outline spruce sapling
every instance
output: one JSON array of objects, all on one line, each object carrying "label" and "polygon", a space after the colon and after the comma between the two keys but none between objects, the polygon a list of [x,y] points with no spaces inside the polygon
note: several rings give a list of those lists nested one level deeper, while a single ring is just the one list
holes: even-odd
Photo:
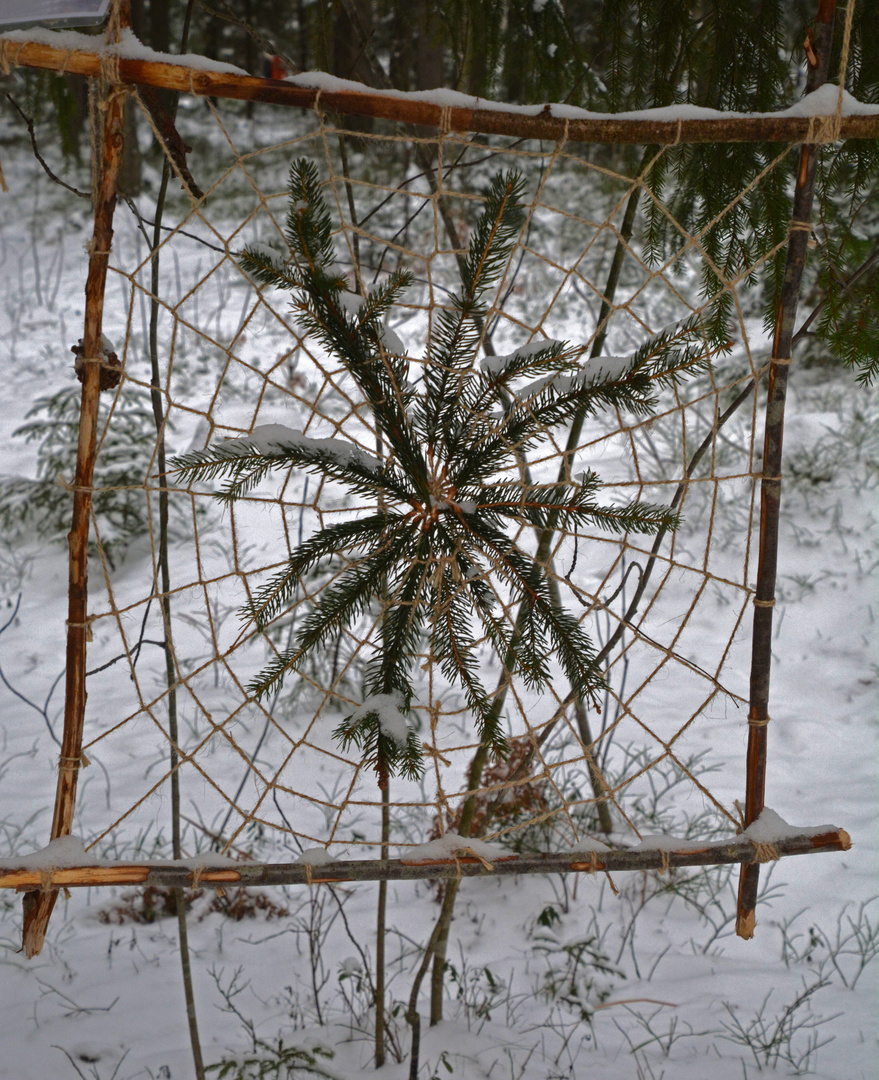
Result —
[{"label": "spruce sapling", "polygon": [[[169,469],[186,484],[226,477],[217,498],[231,502],[243,496],[272,471],[302,468],[376,501],[377,509],[319,529],[292,552],[285,567],[257,591],[242,614],[262,629],[286,612],[305,573],[342,553],[351,563],[318,597],[288,649],[273,659],[248,687],[259,699],[277,689],[287,674],[378,601],[384,609],[365,679],[366,699],[334,732],[344,746],[357,745],[384,785],[389,775],[419,776],[422,750],[407,720],[415,694],[411,673],[424,639],[445,677],[463,691],[483,744],[502,757],[507,743],[479,674],[477,629],[530,689],[548,686],[554,656],[578,697],[592,697],[604,685],[592,642],[578,620],[562,607],[547,572],[512,536],[516,527],[654,533],[677,525],[674,512],[645,503],[603,507],[596,500],[601,481],[593,471],[548,484],[532,483],[520,473],[521,457],[571,420],[611,406],[649,415],[656,389],[705,364],[706,349],[695,320],[655,337],[625,362],[604,360],[579,368],[581,350],[557,341],[533,342],[506,356],[476,362],[487,314],[486,293],[503,277],[524,221],[522,177],[514,171],[494,176],[461,269],[461,284],[449,305],[436,313],[418,381],[409,380],[418,364],[393,348],[382,322],[413,280],[400,270],[364,297],[352,295],[334,257],[331,220],[314,165],[302,160],[292,165],[285,233],[293,259],[286,266],[264,248],[245,249],[240,265],[261,284],[289,291],[295,317],[348,372],[373,413],[383,452],[380,460],[341,440],[316,440],[291,432],[288,438],[239,440],[175,459]],[[514,626],[501,612],[500,596],[520,612]]]}]

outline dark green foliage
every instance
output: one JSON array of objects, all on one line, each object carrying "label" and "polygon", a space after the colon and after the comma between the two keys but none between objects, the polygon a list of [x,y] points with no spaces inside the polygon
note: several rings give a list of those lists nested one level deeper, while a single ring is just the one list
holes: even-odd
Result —
[{"label": "dark green foliage", "polygon": [[[307,706],[303,704],[303,699],[313,703],[315,689],[323,699],[325,688],[331,687],[339,699],[331,699],[324,704],[325,709],[335,707],[341,699],[357,699],[362,697],[366,659],[358,648],[357,628],[350,626],[337,630],[321,649],[304,654],[297,669],[302,678],[275,706],[274,714],[291,720]],[[314,607],[329,584],[345,568],[346,559],[340,558],[322,560],[319,571],[308,574],[307,592],[288,614],[279,618],[265,630],[266,636],[279,651],[285,651],[290,647],[295,629]],[[364,614],[364,621],[376,619],[377,609],[374,603]]]},{"label": "dark green foliage", "polygon": [[[378,639],[365,673],[366,704],[340,724],[336,736],[359,747],[382,781],[394,771],[418,775],[421,750],[412,730],[402,724],[413,702],[412,669],[424,641],[447,679],[462,688],[484,744],[501,756],[507,745],[479,672],[478,647],[485,639],[530,688],[545,687],[557,660],[576,695],[592,697],[603,685],[592,642],[575,617],[561,607],[544,568],[510,535],[520,526],[652,532],[676,525],[675,514],[652,505],[605,506],[596,501],[601,483],[592,471],[555,483],[532,483],[519,473],[522,455],[573,419],[610,406],[648,414],[658,389],[705,364],[706,350],[701,328],[693,322],[656,336],[627,361],[577,366],[583,351],[551,340],[477,363],[487,292],[505,273],[522,222],[522,180],[514,171],[494,177],[462,265],[460,290],[436,317],[422,366],[388,347],[382,321],[411,281],[407,272],[395,273],[366,297],[352,297],[333,259],[330,220],[314,166],[302,160],[292,168],[286,236],[293,258],[288,266],[256,248],[245,252],[240,263],[258,281],[291,291],[294,315],[345,368],[372,411],[383,452],[377,459],[350,443],[291,436],[264,445],[244,439],[174,460],[170,468],[183,483],[227,478],[219,499],[237,500],[272,471],[299,467],[376,500],[377,510],[321,528],[293,552],[284,568],[258,590],[243,614],[263,629],[286,612],[306,574],[343,552],[350,561],[297,626],[290,648],[280,652],[248,689],[260,698],[276,689],[289,671],[361,617],[373,600],[383,605]],[[502,615],[501,599],[520,611],[515,627]]]},{"label": "dark green foliage", "polygon": [[249,1053],[226,1058],[206,1068],[205,1073],[215,1073],[220,1080],[292,1080],[296,1077],[303,1076],[317,1077],[335,1080],[337,1074],[330,1071],[321,1062],[333,1059],[333,1052],[316,1045],[310,1050],[285,1044],[281,1035],[273,1042],[253,1036],[253,1048]]},{"label": "dark green foliage", "polygon": [[435,22],[451,61],[449,75],[451,85],[464,92],[481,96],[502,96],[512,101],[580,100],[588,89],[596,89],[594,76],[583,62],[582,27],[577,27],[567,6],[552,0],[453,0],[436,6]]},{"label": "dark green foliage", "polygon": [[81,156],[81,141],[86,128],[87,110],[86,94],[83,87],[69,78],[60,78],[53,73],[46,73],[47,89],[50,95],[62,148],[65,157],[72,157],[79,161]]},{"label": "dark green foliage", "polygon": [[[665,167],[650,178],[654,193],[663,197],[673,218],[691,234],[698,235],[707,258],[700,259],[702,297],[719,300],[714,312],[724,318],[733,308],[728,284],[742,281],[750,287],[762,284],[768,320],[773,321],[784,266],[786,238],[791,215],[792,173],[797,157],[776,144],[705,144],[688,146],[671,154]],[[651,202],[646,213],[645,252],[647,261],[655,266],[683,245],[681,234],[658,204]],[[743,177],[755,177],[781,155],[783,159],[749,190],[743,191]]]},{"label": "dark green foliage", "polygon": [[[559,100],[604,113],[685,104],[742,112],[776,111],[802,98],[807,69],[804,43],[818,0],[533,0],[454,0],[438,5],[406,4],[385,0],[371,9],[360,8],[360,24],[352,26],[355,53],[371,55],[372,75],[357,74],[378,86],[387,85],[387,74],[374,69],[382,57],[412,52],[413,19],[427,20],[433,51],[441,51],[442,84],[470,93],[525,104]],[[643,178],[655,199],[643,200],[639,231],[648,263],[655,266],[673,258],[683,245],[679,225],[698,238],[709,259],[700,261],[701,296],[718,300],[712,311],[718,334],[732,307],[729,283],[745,282],[771,325],[776,312],[798,155],[777,144],[744,144],[678,146],[661,154]],[[810,359],[850,364],[867,383],[879,364],[875,274],[862,270],[876,226],[859,208],[861,200],[875,200],[879,173],[879,146],[867,140],[818,149],[820,214],[825,221],[806,269],[803,294],[822,310],[809,326],[819,348],[810,350]],[[852,0],[854,10],[845,86],[860,102],[879,103],[879,47],[875,0]],[[309,32],[301,5],[283,14],[272,5],[259,20],[269,36],[311,47],[315,55],[301,57],[301,66],[321,67],[329,60],[318,48],[320,35]],[[660,148],[620,147],[610,151],[622,170],[641,168]],[[837,4],[829,79],[838,83],[846,8]],[[402,66],[389,63],[400,89],[421,88],[416,59]],[[333,0],[319,0],[307,10],[331,28],[337,6]],[[781,160],[747,191],[744,187],[781,155]]]},{"label": "dark green foliage", "polygon": [[[92,505],[103,552],[112,565],[135,539],[149,535],[149,513],[145,485],[150,472],[155,444],[155,428],[148,397],[143,392],[122,388],[115,399],[104,394],[100,400],[99,433],[100,444],[95,473]],[[0,480],[0,521],[7,535],[36,535],[63,544],[71,525],[72,491],[65,486],[73,481],[79,432],[80,388],[74,385],[51,396],[38,399],[25,417],[31,420],[12,434],[29,442],[38,442],[36,479],[9,477]],[[114,405],[113,417],[105,432],[104,426],[111,401]]]},{"label": "dark green foliage", "polygon": [[824,152],[816,227],[816,291],[822,302],[813,329],[816,339],[810,350],[810,359],[824,360],[827,353],[858,371],[859,381],[870,384],[879,372],[879,181],[879,143],[853,141]]},{"label": "dark green foliage", "polygon": [[824,292],[824,303],[816,329],[816,335],[830,355],[858,371],[858,381],[869,385],[879,375],[879,252],[874,239],[867,239],[854,228],[847,232],[838,233],[822,247],[819,280]]},{"label": "dark green foliage", "polygon": [[[618,110],[686,103],[743,113],[785,108],[803,95],[805,83],[803,41],[816,5],[790,4],[775,0],[729,0],[709,5],[660,0],[603,0],[601,20],[607,95],[604,107],[596,101],[592,107]],[[647,202],[644,236],[646,260],[654,266],[673,256],[683,245],[678,225],[698,237],[709,258],[701,262],[702,296],[719,300],[714,309],[717,333],[732,303],[727,283],[743,281],[761,296],[768,329],[774,325],[799,154],[776,144],[703,144],[667,150],[645,178],[657,200]],[[879,368],[879,325],[876,314],[877,274],[874,260],[879,150],[874,142],[852,140],[841,147],[818,147],[817,247],[807,264],[803,293],[819,307],[820,317],[810,325],[825,355],[858,370],[861,381],[870,382]],[[879,61],[874,6],[867,0],[852,0],[855,9],[845,86],[862,102],[879,103]],[[838,81],[845,10],[837,11],[829,81]],[[743,183],[767,169],[766,174],[746,190]]]},{"label": "dark green foliage", "polygon": [[[604,4],[604,19],[609,20],[615,60],[609,83],[612,109],[656,107],[684,103],[731,111],[767,111],[786,107],[801,93],[785,58],[786,12],[781,0],[733,0],[708,6],[677,3],[672,0],[611,0]],[[766,308],[773,310],[784,263],[783,244],[790,218],[792,176],[797,160],[777,144],[691,144],[665,153],[645,179],[658,201],[647,202],[644,238],[646,259],[656,266],[680,248],[683,239],[675,223],[697,236],[708,258],[700,261],[702,295],[719,301],[714,310],[719,321],[727,317],[732,301],[725,284],[743,276],[751,286],[761,279],[766,285]],[[749,190],[742,191],[744,178],[756,177],[780,155],[783,159]]]},{"label": "dark green foliage", "polygon": [[666,0],[604,0],[591,6],[599,10],[602,47],[599,51],[599,65],[606,88],[605,111],[649,108],[684,102],[725,110],[764,111],[783,107],[799,93],[795,80],[791,80],[788,56],[794,42],[801,47],[804,22],[792,15],[790,3],[779,0],[725,0],[711,4]]}]

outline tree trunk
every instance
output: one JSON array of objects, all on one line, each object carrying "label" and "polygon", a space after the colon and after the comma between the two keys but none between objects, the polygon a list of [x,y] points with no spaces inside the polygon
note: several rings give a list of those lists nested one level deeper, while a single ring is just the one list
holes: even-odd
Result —
[{"label": "tree trunk", "polygon": [[142,177],[141,155],[137,135],[137,118],[138,110],[136,105],[129,96],[125,103],[123,124],[124,138],[122,160],[117,185],[119,192],[129,197],[135,197],[141,193]]},{"label": "tree trunk", "polygon": [[443,86],[443,49],[438,34],[432,25],[429,10],[424,0],[417,0],[417,54],[415,66],[415,90],[439,88]]},{"label": "tree trunk", "polygon": [[170,47],[171,43],[170,6],[169,0],[149,0],[149,44],[154,50],[167,53],[171,51]]}]

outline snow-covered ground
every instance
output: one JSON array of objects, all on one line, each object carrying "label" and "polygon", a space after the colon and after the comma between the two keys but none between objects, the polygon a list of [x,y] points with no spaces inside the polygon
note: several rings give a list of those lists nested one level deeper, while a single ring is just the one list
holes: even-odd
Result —
[{"label": "snow-covered ground", "polygon": [[[853,837],[850,852],[784,860],[765,869],[755,939],[746,943],[733,934],[737,872],[616,875],[617,896],[603,877],[480,879],[462,885],[448,956],[446,1020],[422,1034],[422,1076],[535,1080],[585,1076],[618,1080],[724,1080],[805,1073],[832,1080],[867,1080],[876,1074],[879,925],[876,746],[877,415],[875,400],[846,373],[794,370],[786,437],[788,459],[773,670],[767,804],[794,825],[838,824]],[[173,918],[143,919],[143,902],[128,891],[77,890],[58,903],[42,955],[28,962],[20,952],[20,897],[0,894],[0,1077],[37,1080],[50,1076],[186,1078],[193,1075]],[[200,1029],[206,1062],[299,1046],[331,1076],[351,1079],[370,1067],[371,1002],[367,972],[375,956],[375,883],[326,889],[274,889],[238,920],[235,895],[196,898],[188,919]],[[71,346],[81,333],[89,206],[52,186],[21,145],[2,151],[10,194],[0,196],[0,339],[7,405],[0,420],[4,475],[33,476],[36,445],[11,436],[35,400],[71,385]],[[64,547],[8,534],[0,546],[0,627],[0,669],[0,859],[40,848],[48,838],[61,719],[66,577]],[[223,254],[169,245],[163,266],[168,294],[195,331],[176,343],[178,366],[169,388],[177,451],[203,444],[207,433],[183,406],[206,409],[217,384],[216,341],[236,353],[211,412],[225,437],[246,432],[255,421],[298,423],[281,397],[252,402],[268,368],[288,390],[314,374],[302,358],[295,367],[264,311],[240,329],[255,295]],[[149,715],[159,720],[163,652],[145,644],[136,685],[122,662],[89,680],[90,766],[81,776],[78,832],[106,857],[169,855],[168,793],[149,791],[164,773],[165,741]],[[218,583],[177,597],[176,649],[195,672],[181,710],[184,749],[201,744],[205,715],[236,715],[235,740],[266,765],[291,742],[296,706],[261,741],[263,722],[220,662],[240,630],[233,612],[243,599],[217,514],[199,519],[204,556]],[[391,883],[389,887],[389,994],[395,1005],[382,1077],[408,1076],[405,1008],[414,969],[439,907],[429,884]],[[357,855],[358,830],[375,840],[374,804],[343,816],[327,738],[315,731],[290,786],[307,776],[322,800],[310,808],[301,799],[264,812],[270,825],[293,817],[301,846],[324,843],[335,828],[339,855]],[[90,661],[96,668],[119,653],[119,628],[136,641],[150,584],[148,545],[136,542],[105,570],[120,616],[112,615],[100,566],[93,564],[93,610],[99,613]],[[745,726],[741,710],[715,703],[687,735],[685,758],[728,813],[743,794]],[[198,825],[225,826],[220,788],[237,788],[243,766],[218,737],[202,752],[209,778],[183,774],[188,851],[207,843]],[[670,790],[654,805],[647,788],[633,801],[643,832],[677,832],[712,808],[669,768],[662,775]],[[147,383],[145,302],[111,274],[105,330],[116,343],[132,334],[127,371]],[[695,662],[731,637],[736,591],[719,588],[696,613],[678,649]],[[716,507],[712,574],[742,572],[738,539],[749,511],[733,493]],[[684,692],[674,679],[655,679],[651,704],[656,730],[679,726]],[[248,204],[237,165],[236,186],[221,214],[224,179],[210,203],[212,224],[231,237]],[[721,681],[747,694],[747,617]],[[124,206],[119,206],[116,239],[130,267],[147,252]],[[253,827],[234,842],[259,857],[282,856],[283,845]],[[400,811],[394,826],[398,842],[425,840],[431,813],[406,820]],[[244,558],[270,518],[251,509],[240,516]],[[696,499],[678,545],[695,544],[707,510]],[[171,572],[192,573],[184,514]],[[571,337],[560,301],[544,325],[546,334]],[[686,589],[671,584],[656,617],[671,618]],[[552,222],[536,216],[534,246],[553,241]],[[197,604],[213,603],[216,653]],[[325,393],[323,435],[330,434],[337,399]],[[108,833],[109,825],[143,796],[142,810]],[[272,240],[265,216],[244,239]],[[187,291],[216,262],[209,288]],[[138,717],[114,739],[113,726],[139,708]],[[537,303],[533,289],[520,298],[523,312]],[[288,520],[301,524],[296,490]]]}]

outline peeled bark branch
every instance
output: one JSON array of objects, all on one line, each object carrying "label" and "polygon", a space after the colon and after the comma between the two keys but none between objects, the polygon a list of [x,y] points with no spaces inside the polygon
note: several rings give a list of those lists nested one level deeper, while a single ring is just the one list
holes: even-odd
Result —
[{"label": "peeled bark branch", "polygon": [[134,885],[180,888],[214,887],[233,884],[249,887],[284,885],[309,885],[378,880],[391,881],[435,879],[452,880],[465,877],[529,875],[533,874],[664,871],[675,868],[738,863],[751,864],[790,856],[849,850],[851,843],[848,832],[831,825],[820,831],[804,830],[802,834],[765,844],[756,844],[743,835],[725,841],[674,850],[613,850],[564,852],[522,856],[511,853],[497,856],[492,862],[466,855],[432,862],[381,859],[341,861],[312,866],[296,863],[243,863],[212,868],[208,857],[204,869],[170,863],[115,863],[48,870],[17,868],[14,859],[0,861],[0,887],[27,890]]},{"label": "peeled bark branch", "polygon": [[[421,99],[421,95],[395,91],[331,90],[165,62],[118,57],[118,77],[123,84],[155,86],[190,94],[269,103],[307,109],[319,106],[322,110],[464,132],[472,132],[557,141],[620,144],[661,144],[759,142],[818,143],[830,140],[879,137],[879,113],[844,116],[838,129],[829,130],[832,116],[817,117],[781,115],[734,116],[672,120],[593,114],[587,118],[555,116],[549,104],[536,111],[530,107],[506,107],[487,102],[491,107],[443,106]],[[110,59],[116,68],[116,57],[0,36],[2,55],[9,64],[97,77]]]},{"label": "peeled bark branch", "polygon": [[[73,492],[72,526],[68,535],[69,571],[64,725],[51,836],[52,840],[70,833],[73,818],[79,772],[81,765],[86,692],[86,648],[91,635],[88,613],[88,539],[96,449],[98,406],[102,371],[105,364],[101,343],[105,284],[113,233],[113,218],[116,201],[116,180],[122,158],[125,90],[111,88],[105,100],[100,169],[96,190],[93,236],[89,246],[89,264],[85,292],[85,313],[81,360],[77,361],[82,381],[78,447]],[[57,896],[57,889],[43,889],[37,894],[27,893],[24,899],[23,948],[28,959],[38,954],[43,946],[46,930]]]}]

